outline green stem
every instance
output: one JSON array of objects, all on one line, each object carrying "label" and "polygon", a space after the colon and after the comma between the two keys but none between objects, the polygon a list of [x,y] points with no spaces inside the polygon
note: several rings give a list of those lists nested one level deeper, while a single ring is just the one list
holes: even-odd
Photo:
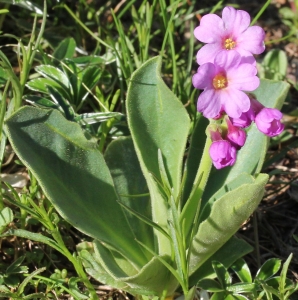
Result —
[{"label": "green stem", "polygon": [[78,18],[66,4],[63,4],[62,7],[64,7],[74,20],[87,32],[96,40],[100,43],[102,44],[106,47],[112,50],[114,50],[113,47],[112,47],[101,39],[96,35]]},{"label": "green stem", "polygon": [[196,197],[201,198],[208,180],[212,165],[212,162],[209,153],[209,149],[211,145],[212,141],[209,137],[207,137],[201,160],[198,171],[195,178],[194,184],[195,186],[200,179],[200,182],[195,192]]},{"label": "green stem", "polygon": [[192,238],[196,232],[196,228],[198,227],[198,216],[200,208],[201,203],[201,199],[207,183],[212,165],[212,162],[210,158],[209,151],[210,146],[212,141],[209,137],[207,137],[204,148],[199,167],[196,175],[191,193],[184,207],[180,217],[180,222],[184,223],[184,238],[189,249],[192,242]]},{"label": "green stem", "polygon": [[58,229],[52,222],[48,214],[42,204],[42,206],[38,208],[40,214],[44,220],[54,239],[57,243],[63,252],[63,254],[73,265],[77,273],[82,280],[84,282],[90,293],[91,297],[90,299],[95,300],[99,299],[98,298],[96,292],[93,286],[89,280],[87,276],[79,259],[77,259],[75,255],[74,257],[67,248],[60,233]]},{"label": "green stem", "polygon": [[263,13],[264,12],[271,2],[271,0],[267,0],[266,2],[255,17],[252,21],[250,25],[251,26],[255,24],[259,18]]}]

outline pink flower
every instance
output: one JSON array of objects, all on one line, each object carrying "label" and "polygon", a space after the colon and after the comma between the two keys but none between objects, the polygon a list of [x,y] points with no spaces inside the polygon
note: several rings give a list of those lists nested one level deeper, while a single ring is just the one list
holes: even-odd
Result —
[{"label": "pink flower", "polygon": [[225,167],[227,166],[231,166],[235,163],[236,159],[236,148],[229,143],[231,142],[224,140],[217,140],[219,141],[214,141],[211,145],[209,149],[209,154],[216,169],[220,169]]},{"label": "pink flower", "polygon": [[236,118],[240,117],[243,112],[247,112],[250,107],[250,99],[243,91],[252,91],[259,86],[259,78],[256,76],[257,70],[255,66],[251,64],[242,61],[240,54],[235,51],[231,51],[227,52],[223,51],[216,56],[214,63],[208,63],[201,65],[198,69],[197,73],[193,76],[192,81],[195,88],[205,90],[199,95],[197,106],[198,111],[203,113],[204,116],[208,118],[214,118],[218,116],[223,109],[229,117]]},{"label": "pink flower", "polygon": [[265,34],[264,30],[258,26],[253,26],[249,27],[250,23],[250,17],[248,13],[244,11],[235,9],[231,7],[224,7],[222,14],[222,18],[214,14],[208,14],[202,17],[199,26],[195,28],[194,33],[195,37],[200,41],[206,44],[197,52],[197,61],[199,65],[209,62],[213,62],[217,54],[222,51],[227,52],[230,50],[234,50],[244,57],[252,57],[253,54],[261,54],[265,49],[264,40]]},{"label": "pink flower", "polygon": [[227,117],[226,121],[228,126],[227,140],[231,142],[231,144],[235,146],[236,149],[240,149],[245,143],[246,139],[246,132],[242,129],[233,125],[229,119]]},{"label": "pink flower", "polygon": [[284,126],[280,121],[282,118],[282,114],[279,110],[271,108],[263,108],[257,115],[255,119],[255,122],[257,127],[261,132],[270,137],[271,137],[275,136],[279,134],[284,130]]}]

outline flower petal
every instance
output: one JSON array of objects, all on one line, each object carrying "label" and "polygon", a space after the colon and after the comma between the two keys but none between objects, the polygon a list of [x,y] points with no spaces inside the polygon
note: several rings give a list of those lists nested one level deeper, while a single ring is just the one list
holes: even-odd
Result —
[{"label": "flower petal", "polygon": [[259,86],[260,82],[259,78],[256,76],[257,72],[257,70],[255,66],[251,64],[248,64],[244,63],[246,64],[241,64],[236,68],[232,68],[228,70],[227,70],[226,74],[228,81],[228,86],[233,88],[234,89],[242,90],[247,91],[253,91]]},{"label": "flower petal", "polygon": [[231,88],[227,88],[227,89],[220,91],[222,92],[220,96],[223,107],[228,116],[232,118],[239,118],[243,112],[245,112],[249,110],[250,106],[250,100],[248,96],[243,92],[236,89]]},{"label": "flower petal", "polygon": [[226,70],[232,67],[233,68],[237,68],[241,61],[241,57],[240,55],[237,51],[233,50],[226,51],[224,50],[218,53],[214,60],[214,64]]},{"label": "flower petal", "polygon": [[200,26],[196,27],[194,31],[194,34],[197,39],[202,42],[207,43],[214,43],[220,41],[221,41],[223,32],[224,34],[224,25],[222,19],[218,16],[214,14],[208,14],[204,16],[203,16],[200,22]]},{"label": "flower petal", "polygon": [[212,84],[213,77],[215,76],[215,68],[213,64],[211,63],[207,63],[200,66],[197,71],[192,78],[192,82],[195,88],[200,89],[204,89],[211,86]]},{"label": "flower petal", "polygon": [[220,112],[222,107],[221,100],[218,93],[213,89],[205,89],[200,95],[198,99],[197,105],[197,109],[198,111],[203,113],[203,115],[207,118],[215,118]]},{"label": "flower petal", "polygon": [[225,7],[222,13],[222,17],[225,27],[227,33],[232,34],[231,38],[237,39],[237,37],[249,27],[250,21],[250,17],[248,13],[242,10],[237,10],[232,7]]},{"label": "flower petal", "polygon": [[257,26],[254,26],[250,27],[238,38],[237,43],[237,47],[241,48],[254,54],[258,54],[262,53],[265,49],[264,39],[265,37],[265,33],[264,31],[261,27]]},{"label": "flower petal", "polygon": [[200,65],[209,62],[213,63],[216,56],[222,49],[222,47],[221,43],[215,43],[211,44],[207,44],[202,47],[198,52],[196,57],[197,59],[197,63]]}]

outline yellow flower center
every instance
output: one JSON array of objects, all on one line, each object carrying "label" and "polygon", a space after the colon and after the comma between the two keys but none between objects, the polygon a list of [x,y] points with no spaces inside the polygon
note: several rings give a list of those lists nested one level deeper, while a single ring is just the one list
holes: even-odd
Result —
[{"label": "yellow flower center", "polygon": [[216,89],[222,89],[226,87],[227,87],[228,81],[227,83],[227,79],[223,74],[220,74],[216,75],[213,79],[213,87]]},{"label": "yellow flower center", "polygon": [[226,50],[231,50],[235,48],[236,44],[237,43],[230,38],[227,38],[224,42],[224,46]]}]

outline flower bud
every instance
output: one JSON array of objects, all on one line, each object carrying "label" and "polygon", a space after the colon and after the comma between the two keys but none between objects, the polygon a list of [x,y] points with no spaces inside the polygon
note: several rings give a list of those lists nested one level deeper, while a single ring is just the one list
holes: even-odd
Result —
[{"label": "flower bud", "polygon": [[255,122],[258,129],[260,131],[266,135],[270,137],[271,137],[275,136],[279,134],[284,130],[284,126],[280,121],[282,118],[282,114],[279,110],[271,108],[263,108],[257,115],[255,119]]},{"label": "flower bud", "polygon": [[233,125],[229,119],[227,117],[226,121],[228,126],[228,131],[227,136],[226,138],[230,141],[232,145],[234,145],[236,149],[240,149],[245,143],[246,139],[246,132],[242,129]]},{"label": "flower bud", "polygon": [[233,125],[238,127],[245,128],[250,126],[253,120],[254,122],[255,118],[255,113],[251,106],[251,108],[248,111],[241,114],[240,117],[236,118],[230,118]]},{"label": "flower bud", "polygon": [[220,169],[225,167],[227,166],[231,166],[235,163],[236,159],[236,147],[232,146],[230,142],[226,140],[219,140],[212,143],[209,149],[209,154],[216,169]]}]

